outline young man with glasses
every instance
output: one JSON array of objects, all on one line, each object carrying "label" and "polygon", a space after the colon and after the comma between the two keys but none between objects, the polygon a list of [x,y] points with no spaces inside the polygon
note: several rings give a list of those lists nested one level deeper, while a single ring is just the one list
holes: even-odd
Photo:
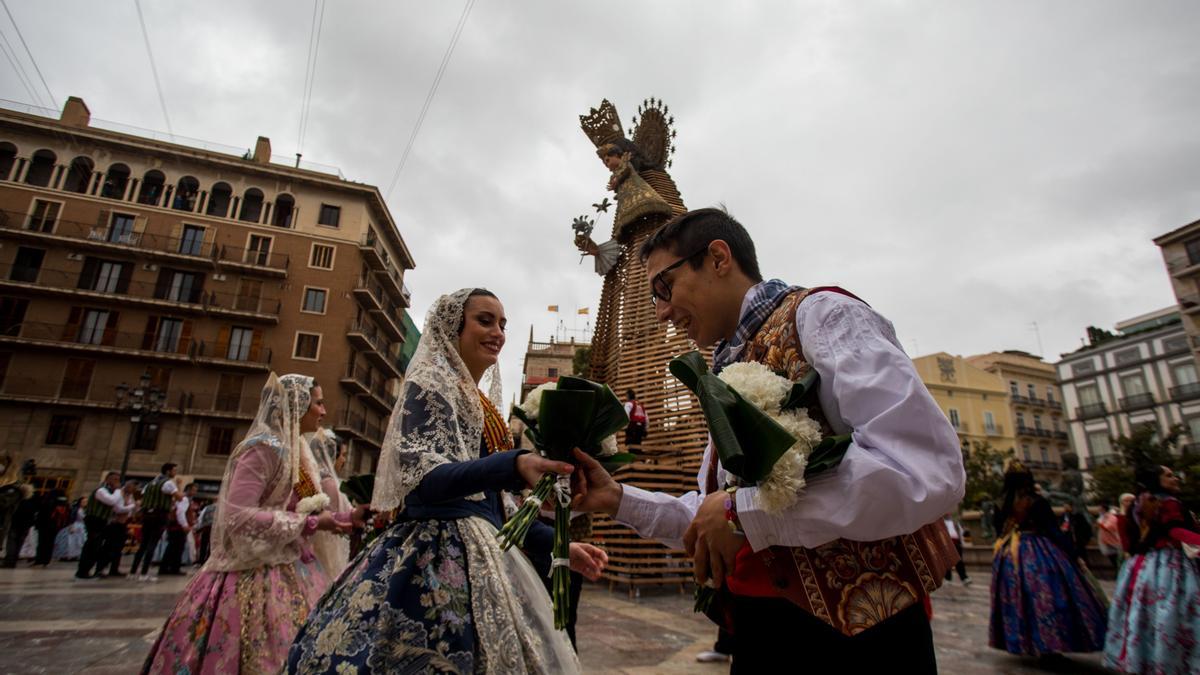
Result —
[{"label": "young man with glasses", "polygon": [[852,434],[852,442],[838,468],[811,480],[792,507],[769,514],[758,501],[757,490],[721,468],[710,443],[699,474],[700,491],[677,497],[618,484],[596,462],[581,454],[580,509],[606,512],[644,535],[676,547],[684,546],[694,558],[696,580],[718,586],[718,618],[734,635],[732,673],[768,672],[791,660],[814,672],[868,672],[902,665],[905,672],[936,673],[932,636],[924,603],[957,557],[940,519],[962,499],[965,479],[957,435],[920,380],[888,321],[851,293],[835,287],[801,288],[761,278],[753,242],[744,228],[721,209],[704,209],[680,215],[651,235],[641,248],[658,320],[672,323],[700,347],[715,346],[714,371],[736,361],[758,361],[796,381],[813,369],[820,375],[816,393],[806,404],[809,416],[820,423],[823,435]]}]

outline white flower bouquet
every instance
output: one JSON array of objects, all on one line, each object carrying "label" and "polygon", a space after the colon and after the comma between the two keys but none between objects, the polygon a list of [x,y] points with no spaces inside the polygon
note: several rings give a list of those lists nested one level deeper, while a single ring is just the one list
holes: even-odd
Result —
[{"label": "white flower bouquet", "polygon": [[307,515],[321,512],[329,506],[330,502],[329,496],[322,492],[300,499],[296,507],[296,512],[301,515]]}]

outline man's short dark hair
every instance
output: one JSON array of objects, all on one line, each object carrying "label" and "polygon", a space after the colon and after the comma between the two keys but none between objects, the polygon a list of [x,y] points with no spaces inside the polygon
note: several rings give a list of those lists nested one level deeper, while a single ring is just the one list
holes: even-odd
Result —
[{"label": "man's short dark hair", "polygon": [[635,400],[636,398],[636,394],[634,390],[632,389],[627,389],[626,394],[627,398],[631,400]]},{"label": "man's short dark hair", "polygon": [[161,473],[165,475],[171,470],[177,467],[177,464],[172,462],[167,462],[162,465],[160,474]]},{"label": "man's short dark hair", "polygon": [[193,482],[187,484],[184,488],[184,492],[186,492],[190,490],[197,485]]},{"label": "man's short dark hair", "polygon": [[[702,249],[715,240],[725,241],[739,267],[752,281],[761,282],[762,278],[759,268],[754,244],[745,228],[726,211],[722,208],[703,208],[685,213],[672,219],[652,233],[641,246],[639,254],[643,264],[655,250],[666,249],[677,255],[687,255]],[[692,268],[698,270],[703,260],[698,256],[690,261]]]},{"label": "man's short dark hair", "polygon": [[120,472],[116,471],[108,471],[105,475],[105,481],[109,480],[111,477],[115,476],[120,477]]}]

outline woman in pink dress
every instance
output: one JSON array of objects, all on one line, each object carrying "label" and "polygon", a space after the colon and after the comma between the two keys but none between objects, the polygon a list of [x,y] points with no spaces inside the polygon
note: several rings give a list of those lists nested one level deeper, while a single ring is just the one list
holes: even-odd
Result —
[{"label": "woman in pink dress", "polygon": [[270,375],[263,389],[259,411],[245,439],[235,448],[228,462],[218,497],[209,560],[188,584],[144,663],[143,673],[276,673],[284,662],[291,642],[310,610],[329,585],[329,579],[312,554],[307,540],[316,531],[345,532],[351,530],[351,514],[328,512],[329,498],[318,488],[319,474],[302,434],[315,431],[325,413],[322,391],[313,378],[301,375]]}]

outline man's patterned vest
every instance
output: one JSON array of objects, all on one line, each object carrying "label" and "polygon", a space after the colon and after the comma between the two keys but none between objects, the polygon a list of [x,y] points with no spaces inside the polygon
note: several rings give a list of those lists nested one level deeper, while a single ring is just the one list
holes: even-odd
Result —
[{"label": "man's patterned vest", "polygon": [[[946,530],[939,520],[909,534],[867,543],[840,539],[812,548],[774,546],[754,554],[748,543],[739,554],[728,587],[733,594],[785,598],[844,634],[853,636],[919,602],[940,586],[945,574],[959,557]],[[805,361],[794,321],[799,304],[814,291],[844,292],[839,288],[797,290],[783,300],[744,349],[743,361],[757,361],[795,381],[807,374],[812,367]],[[807,414],[821,426],[824,437],[833,434],[814,392]]]}]

